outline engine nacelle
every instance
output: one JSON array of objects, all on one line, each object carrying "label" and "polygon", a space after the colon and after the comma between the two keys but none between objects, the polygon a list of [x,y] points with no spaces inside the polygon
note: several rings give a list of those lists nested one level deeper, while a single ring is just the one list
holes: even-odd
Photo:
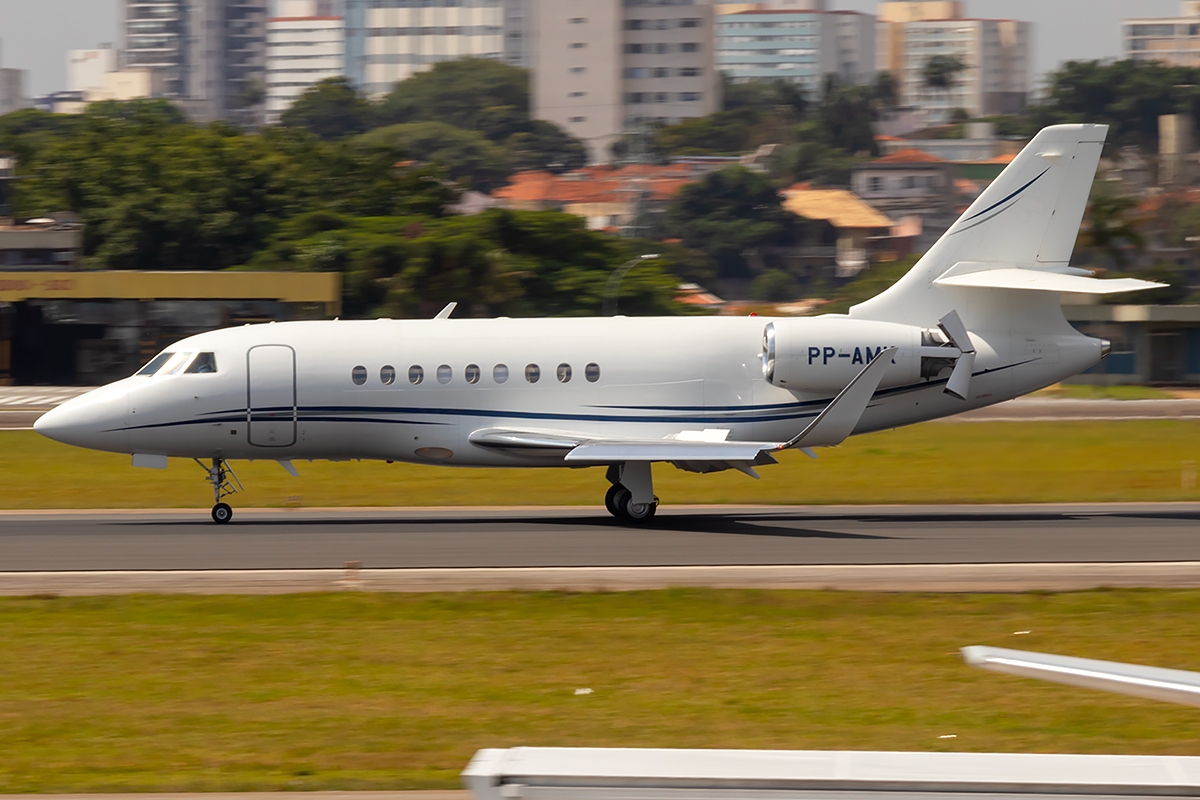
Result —
[{"label": "engine nacelle", "polygon": [[943,346],[947,340],[940,333],[902,324],[837,317],[818,317],[775,320],[767,324],[764,334],[762,359],[764,376],[772,385],[798,392],[837,393],[846,387],[880,351],[890,347],[897,347],[891,366],[884,375],[880,388],[890,388],[918,383],[924,377],[936,376],[943,368],[951,367],[960,352],[954,347],[946,359],[923,357],[933,348]]}]

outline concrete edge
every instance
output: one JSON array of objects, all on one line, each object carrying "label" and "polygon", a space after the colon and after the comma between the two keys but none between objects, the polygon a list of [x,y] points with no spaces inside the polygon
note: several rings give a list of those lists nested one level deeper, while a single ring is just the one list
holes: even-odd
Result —
[{"label": "concrete edge", "polygon": [[596,592],[642,591],[680,588],[822,590],[900,592],[993,593],[1036,591],[1079,591],[1106,588],[1200,589],[1200,562],[1149,562],[1141,563],[1088,563],[736,566],[609,567],[425,569],[260,570],[0,572],[0,596],[82,596],[140,594],[222,594],[259,595],[353,591],[409,593],[499,591],[563,591]]}]

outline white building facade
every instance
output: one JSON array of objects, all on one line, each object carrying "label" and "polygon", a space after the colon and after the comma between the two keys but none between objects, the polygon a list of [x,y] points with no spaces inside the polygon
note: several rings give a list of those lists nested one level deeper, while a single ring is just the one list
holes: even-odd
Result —
[{"label": "white building facade", "polygon": [[104,87],[106,74],[118,70],[117,51],[109,46],[85,50],[69,50],[67,57],[67,92],[86,92]]},{"label": "white building facade", "polygon": [[1171,65],[1192,67],[1200,66],[1200,0],[1186,0],[1181,3],[1180,16],[1171,18],[1136,18],[1124,20],[1122,26],[1122,46],[1124,59],[1155,61]]},{"label": "white building facade", "polygon": [[266,95],[266,122],[273,125],[304,91],[323,80],[346,74],[346,30],[344,18],[330,13],[335,10],[333,4],[325,0],[281,0],[278,9],[280,16],[268,19],[266,29],[267,46],[265,87]]},{"label": "white building facade", "polygon": [[624,133],[654,122],[669,124],[706,115],[721,108],[721,84],[714,57],[713,7],[698,0],[673,0],[669,5],[659,0],[538,0],[534,16],[533,77],[533,116],[554,123],[586,144],[592,164],[610,160],[612,144]]},{"label": "white building facade", "polygon": [[[902,24],[903,50],[904,54],[900,73],[896,75],[902,103],[920,108],[929,124],[947,123],[956,109],[963,109],[972,117],[1018,113],[1025,108],[1030,90],[1032,47],[1032,23],[1008,20],[970,19],[948,19],[910,22]],[[925,67],[934,56],[958,57],[965,66],[948,89],[932,88],[926,84]]]},{"label": "white building facade", "polygon": [[822,94],[825,76],[835,73],[843,84],[869,83],[875,73],[875,16],[856,12],[800,11],[755,9],[717,16],[715,27],[715,59],[717,69],[735,82],[759,80],[784,80],[804,87],[809,97],[816,97]]}]

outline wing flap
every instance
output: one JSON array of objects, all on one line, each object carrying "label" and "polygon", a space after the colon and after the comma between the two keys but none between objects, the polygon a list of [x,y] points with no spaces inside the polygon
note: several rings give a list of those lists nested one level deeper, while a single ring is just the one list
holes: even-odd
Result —
[{"label": "wing flap", "polygon": [[570,463],[610,463],[630,461],[669,462],[755,462],[764,450],[773,450],[779,448],[775,443],[752,442],[699,442],[669,439],[658,441],[594,441],[581,444],[566,455],[565,460]]}]

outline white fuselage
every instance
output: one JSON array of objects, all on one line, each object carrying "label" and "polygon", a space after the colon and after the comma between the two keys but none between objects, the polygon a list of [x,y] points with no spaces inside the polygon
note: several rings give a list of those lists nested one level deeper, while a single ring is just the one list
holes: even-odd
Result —
[{"label": "white fuselage", "polygon": [[[95,449],[137,454],[230,459],[375,459],[468,466],[563,466],[562,454],[519,452],[471,443],[471,432],[494,428],[610,438],[657,439],[707,429],[729,430],[728,440],[786,441],[803,429],[863,365],[855,350],[898,346],[887,375],[855,429],[856,434],[947,416],[1017,397],[1082,371],[1101,359],[1101,343],[1059,324],[1035,334],[1008,329],[970,332],[978,353],[969,395],[964,401],[945,394],[945,375],[919,376],[920,330],[838,316],[806,319],[705,318],[450,319],[299,322],[247,326],[204,333],[178,342],[170,351],[215,353],[216,372],[129,377],[66,403],[42,419],[39,429],[56,439]],[[797,377],[786,388],[767,382],[762,363],[764,328],[770,322],[785,326]],[[507,381],[497,382],[496,365],[507,366]],[[560,364],[570,368],[570,380],[559,381]],[[470,365],[478,366],[478,381],[468,383]],[[540,375],[535,383],[525,377],[531,364]],[[420,383],[409,382],[414,366],[422,371]]]}]

